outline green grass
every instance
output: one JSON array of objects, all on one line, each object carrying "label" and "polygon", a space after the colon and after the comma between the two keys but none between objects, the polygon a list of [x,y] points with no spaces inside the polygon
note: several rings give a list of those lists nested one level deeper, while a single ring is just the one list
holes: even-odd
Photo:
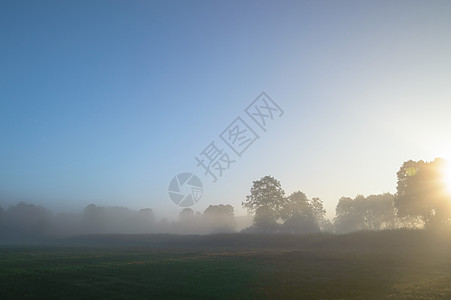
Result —
[{"label": "green grass", "polygon": [[[429,234],[406,232],[386,232],[382,233],[360,233],[343,236],[323,235],[300,237],[287,236],[275,237],[247,236],[237,235],[184,238],[173,246],[178,237],[172,237],[168,247],[124,245],[120,247],[65,247],[59,246],[23,247],[0,247],[0,299],[188,299],[451,299],[451,248],[448,240],[439,239],[431,240]],[[219,241],[228,241],[229,247],[218,246]]]},{"label": "green grass", "polygon": [[227,255],[171,251],[165,252],[143,249],[82,249],[26,248],[24,249],[9,249],[0,251],[1,260],[0,265],[0,298],[33,298],[136,298],[230,298],[241,295],[251,295],[245,286],[261,273],[261,265],[241,255]]}]

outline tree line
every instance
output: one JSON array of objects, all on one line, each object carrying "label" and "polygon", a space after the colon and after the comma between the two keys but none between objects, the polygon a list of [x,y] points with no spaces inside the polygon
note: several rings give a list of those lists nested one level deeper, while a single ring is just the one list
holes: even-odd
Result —
[{"label": "tree line", "polygon": [[138,210],[134,210],[123,207],[113,207],[97,206],[93,204],[88,205],[81,213],[53,213],[44,207],[25,202],[21,202],[6,209],[0,208],[0,240],[17,241],[30,239],[34,237],[53,236],[68,236],[84,234],[108,234],[112,233],[127,234],[161,233],[182,234],[206,234],[222,232],[236,232],[236,220],[232,205],[211,205],[202,213],[194,211],[188,208],[181,211],[177,219],[171,222],[166,217],[158,221],[152,209],[148,208]]},{"label": "tree line", "polygon": [[241,205],[252,215],[252,221],[242,230],[242,224],[237,225],[238,218],[234,215],[234,208],[228,204],[211,205],[202,212],[196,212],[188,207],[181,211],[177,220],[170,222],[165,218],[157,221],[152,209],[133,210],[121,207],[108,207],[89,205],[80,214],[68,213],[54,214],[45,208],[33,204],[22,202],[8,208],[0,208],[0,237],[12,239],[19,237],[43,236],[47,235],[62,236],[81,234],[114,233],[156,233],[203,234],[241,231],[251,233],[271,233],[300,234],[320,232],[348,233],[353,231],[393,229],[405,227],[414,228],[431,227],[449,224],[451,219],[451,196],[444,180],[444,170],[448,167],[446,161],[439,159],[430,162],[410,160],[404,163],[397,173],[397,192],[393,194],[387,193],[367,196],[359,195],[354,198],[342,197],[338,200],[333,221],[327,219],[322,200],[316,197],[310,199],[302,191],[296,191],[287,196],[278,180],[270,176],[265,176],[253,182],[250,191]]},{"label": "tree line", "polygon": [[354,198],[346,197],[340,198],[336,207],[336,215],[332,223],[324,217],[325,213],[322,202],[319,198],[308,199],[304,193],[297,191],[286,197],[279,181],[270,176],[266,176],[254,182],[248,196],[242,204],[244,208],[255,214],[253,226],[246,230],[252,232],[279,233],[310,233],[322,231],[328,231],[338,233],[345,233],[362,230],[375,230],[405,228],[431,228],[444,225],[449,225],[451,221],[451,192],[448,192],[451,182],[446,182],[446,173],[450,171],[450,165],[445,160],[438,158],[431,162],[409,160],[403,164],[397,174],[397,192],[393,194],[387,193],[367,196],[359,195]]}]

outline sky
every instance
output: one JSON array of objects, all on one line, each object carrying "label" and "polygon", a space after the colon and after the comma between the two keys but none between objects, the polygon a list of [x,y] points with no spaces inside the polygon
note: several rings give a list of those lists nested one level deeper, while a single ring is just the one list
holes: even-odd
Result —
[{"label": "sky", "polygon": [[[309,197],[321,197],[330,218],[340,197],[396,192],[396,173],[404,161],[451,157],[451,1],[183,1],[2,1],[0,7],[0,207],[22,200],[61,211],[71,210],[80,211],[89,204],[153,209],[157,216],[175,217],[181,209],[169,199],[168,187],[172,177],[184,172],[194,173],[203,183],[203,196],[192,208],[197,211],[218,203],[234,205],[237,216],[247,213],[241,206],[254,181],[268,174],[279,180],[287,195],[300,189]],[[239,158],[220,140],[220,135],[239,116],[260,136]],[[215,182],[198,166],[196,160],[212,141],[235,161]],[[270,120],[265,133],[244,111],[263,91],[284,111]]]}]

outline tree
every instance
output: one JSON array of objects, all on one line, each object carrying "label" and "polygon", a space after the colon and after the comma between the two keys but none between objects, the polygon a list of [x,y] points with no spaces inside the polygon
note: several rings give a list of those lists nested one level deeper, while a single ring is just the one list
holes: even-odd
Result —
[{"label": "tree", "polygon": [[299,234],[306,233],[317,232],[321,230],[317,222],[314,211],[313,206],[308,199],[304,193],[298,191],[293,193],[287,198],[284,206],[281,211],[281,218],[285,221],[282,227],[282,232]]},{"label": "tree", "polygon": [[293,193],[286,198],[284,205],[281,210],[281,217],[283,220],[287,220],[294,216],[299,215],[309,215],[313,217],[313,210],[305,194],[299,191]]},{"label": "tree", "polygon": [[178,222],[173,223],[172,229],[177,233],[186,234],[204,234],[209,233],[203,224],[204,219],[203,216],[200,212],[195,212],[190,208],[184,208],[179,215]]},{"label": "tree", "polygon": [[443,171],[447,162],[441,159],[436,159],[432,162],[416,161],[409,160],[403,164],[397,174],[398,179],[397,186],[397,196],[394,201],[397,214],[400,218],[411,217],[420,218],[424,223],[426,227],[428,227],[449,222],[450,216],[450,197],[445,191],[446,187],[443,178]]},{"label": "tree", "polygon": [[179,222],[186,222],[188,223],[193,221],[194,217],[194,211],[190,208],[184,208],[179,214]]},{"label": "tree", "polygon": [[5,216],[8,226],[19,235],[40,235],[47,234],[51,228],[52,216],[51,212],[43,207],[23,202],[21,202],[16,205],[9,208],[8,209]]},{"label": "tree", "polygon": [[279,228],[279,224],[277,222],[278,217],[275,211],[272,209],[268,207],[264,206],[261,206],[256,209],[254,219],[254,226],[256,230],[256,232],[273,233],[274,233],[278,232]]},{"label": "tree", "polygon": [[212,232],[231,232],[235,230],[236,224],[234,216],[234,208],[230,205],[226,205],[221,204],[217,205],[211,205],[203,212],[204,219],[208,228],[211,228]]},{"label": "tree", "polygon": [[281,186],[280,182],[274,178],[270,176],[265,176],[259,180],[253,181],[253,185],[250,191],[252,193],[246,197],[246,201],[242,202],[243,207],[247,208],[251,212],[255,211],[258,207],[265,207],[273,210],[278,214],[284,203],[284,197],[285,193]]},{"label": "tree", "polygon": [[394,195],[387,193],[383,193],[385,194],[373,195],[368,196],[365,200],[365,208],[364,221],[367,228],[371,230],[392,229],[396,227],[396,216],[394,206]]},{"label": "tree", "polygon": [[346,197],[342,197],[337,205],[336,209],[335,228],[337,233],[343,233],[361,230],[377,230],[389,228],[395,228],[396,224],[396,218],[393,203],[394,195],[387,193],[383,194],[366,196],[359,195],[354,199]]},{"label": "tree", "polygon": [[204,211],[204,215],[209,216],[215,217],[222,216],[233,217],[234,213],[234,210],[232,206],[228,204],[226,205],[220,204],[218,205],[211,205]]},{"label": "tree", "polygon": [[320,227],[322,231],[332,231],[332,225],[330,221],[325,217],[326,213],[326,211],[324,208],[323,203],[321,199],[317,197],[315,197],[310,201],[314,217],[315,217],[317,223]]},{"label": "tree", "polygon": [[275,225],[285,201],[284,192],[279,181],[270,176],[265,176],[259,180],[253,181],[253,185],[250,191],[250,195],[246,196],[246,200],[242,202],[243,207],[251,212],[255,212],[254,222],[256,226],[259,226],[271,228]]},{"label": "tree", "polygon": [[143,208],[145,209],[141,209],[136,213],[133,214],[137,216],[132,220],[134,221],[135,233],[137,229],[139,231],[137,232],[141,232],[145,233],[153,231],[155,226],[156,222],[155,214],[151,208]]},{"label": "tree", "polygon": [[336,207],[336,215],[334,223],[335,225],[335,229],[337,233],[345,233],[364,229],[363,222],[363,215],[359,212],[358,201],[362,198],[358,196],[355,200],[348,197],[344,197],[340,198],[338,203]]}]

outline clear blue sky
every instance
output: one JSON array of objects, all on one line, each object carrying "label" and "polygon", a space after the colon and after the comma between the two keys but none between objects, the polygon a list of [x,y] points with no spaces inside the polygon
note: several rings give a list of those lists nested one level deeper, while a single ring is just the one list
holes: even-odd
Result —
[{"label": "clear blue sky", "polygon": [[[404,161],[411,159],[431,160],[438,156],[448,158],[451,154],[451,1],[1,1],[0,9],[0,206],[7,206],[12,199],[22,199],[59,210],[80,209],[91,203],[139,208],[152,207],[158,215],[176,215],[180,209],[168,199],[167,188],[172,177],[182,171],[196,172],[205,184],[204,196],[193,209],[203,211],[209,204],[230,203],[242,214],[241,203],[254,180],[269,174],[280,180],[287,193],[302,189],[308,196],[322,198],[331,217],[339,197],[396,191],[396,172]],[[264,90],[286,111],[215,184],[203,176],[193,159],[232,122],[258,94]]]}]

